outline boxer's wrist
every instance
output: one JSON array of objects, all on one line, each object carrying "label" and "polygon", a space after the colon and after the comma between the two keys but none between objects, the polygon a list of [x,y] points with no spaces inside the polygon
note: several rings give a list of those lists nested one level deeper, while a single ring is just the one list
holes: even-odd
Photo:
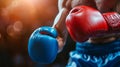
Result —
[{"label": "boxer's wrist", "polygon": [[111,37],[99,37],[89,38],[88,42],[91,43],[98,44],[99,43],[103,43],[101,44],[106,43],[108,43],[116,40],[117,38],[113,36],[109,36]]}]

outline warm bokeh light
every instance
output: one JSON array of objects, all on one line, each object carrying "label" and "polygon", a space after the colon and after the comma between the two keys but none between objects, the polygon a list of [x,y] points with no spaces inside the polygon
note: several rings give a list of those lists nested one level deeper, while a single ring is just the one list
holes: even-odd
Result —
[{"label": "warm bokeh light", "polygon": [[15,21],[17,22],[13,22],[15,23],[8,26],[6,31],[9,36],[13,38],[18,38],[20,34],[21,35],[22,34],[23,26],[22,22],[18,21]]},{"label": "warm bokeh light", "polygon": [[[54,19],[52,18],[56,16],[55,15],[57,12],[56,6],[58,6],[53,2],[51,0],[51,2],[47,0],[11,0],[13,1],[4,8],[2,8],[2,15],[5,19],[10,21],[13,22],[19,20],[26,21],[30,21],[25,23],[29,24],[34,22],[37,23],[38,23],[38,22],[43,24],[44,22],[44,25],[46,21],[47,23],[48,19],[50,21]],[[48,6],[51,5],[51,7]]]},{"label": "warm bokeh light", "polygon": [[[43,25],[50,25],[50,27],[53,23],[53,21],[57,13],[57,1],[55,0],[51,1],[47,0],[14,0],[8,1],[10,0],[6,0],[2,1],[4,0],[0,1],[2,4],[0,5],[0,9],[1,17],[5,24],[11,25],[7,27],[7,32],[9,31],[9,34],[7,34],[12,36],[13,34],[12,32],[11,34],[9,29],[14,29],[12,30],[11,31],[15,32],[13,31],[18,31],[18,28],[20,31],[20,27],[22,29],[27,27],[29,29],[33,31],[35,29]],[[15,23],[18,21],[20,21],[20,23]],[[13,25],[13,27],[10,26]],[[25,28],[24,30],[26,30]]]},{"label": "warm bokeh light", "polygon": [[13,27],[13,25],[9,25],[7,28],[7,32],[9,36],[14,36],[15,32],[14,34]]},{"label": "warm bokeh light", "polygon": [[23,25],[21,21],[16,21],[13,26],[14,31],[21,33],[23,29]]}]

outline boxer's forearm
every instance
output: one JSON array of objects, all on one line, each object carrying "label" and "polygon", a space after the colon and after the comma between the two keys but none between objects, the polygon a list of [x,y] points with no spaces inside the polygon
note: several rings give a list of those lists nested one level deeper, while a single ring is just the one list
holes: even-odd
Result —
[{"label": "boxer's forearm", "polygon": [[65,22],[66,17],[68,14],[68,10],[66,8],[62,8],[61,11],[60,10],[54,21],[53,27],[57,29],[58,33],[58,36],[59,34],[57,41],[58,39],[59,49],[61,49],[63,47],[67,36],[67,32]]},{"label": "boxer's forearm", "polygon": [[65,4],[67,0],[58,0],[58,10],[61,11],[61,9],[65,7]]},{"label": "boxer's forearm", "polygon": [[99,11],[103,13],[108,12],[114,11],[116,6],[117,0],[96,0],[97,7]]},{"label": "boxer's forearm", "polygon": [[57,41],[58,39],[59,50],[61,50],[65,44],[65,43],[67,36],[66,23],[65,25],[66,16],[68,15],[71,5],[71,1],[73,0],[58,0],[58,8],[59,12],[54,21],[54,23],[52,27],[55,28],[56,28],[57,32],[58,30],[58,34]]}]

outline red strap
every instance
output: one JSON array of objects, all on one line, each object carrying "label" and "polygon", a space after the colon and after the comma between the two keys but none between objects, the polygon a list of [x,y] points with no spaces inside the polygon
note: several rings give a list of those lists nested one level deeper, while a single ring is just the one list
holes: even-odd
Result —
[{"label": "red strap", "polygon": [[120,29],[120,15],[118,13],[114,12],[110,12],[108,13],[104,13],[103,16],[107,22],[109,27],[110,27],[110,30],[116,30]]}]

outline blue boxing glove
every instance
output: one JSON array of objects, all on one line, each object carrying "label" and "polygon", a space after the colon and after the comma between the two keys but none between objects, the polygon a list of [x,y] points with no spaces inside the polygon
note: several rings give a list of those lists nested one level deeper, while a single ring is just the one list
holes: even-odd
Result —
[{"label": "blue boxing glove", "polygon": [[57,35],[58,35],[56,29],[55,29],[51,27],[45,26],[46,27],[41,27],[35,30],[32,34],[29,39],[28,47],[28,51],[29,55],[33,61],[40,63],[46,64],[50,63],[54,61],[57,55],[58,49],[58,43],[56,39]]}]

